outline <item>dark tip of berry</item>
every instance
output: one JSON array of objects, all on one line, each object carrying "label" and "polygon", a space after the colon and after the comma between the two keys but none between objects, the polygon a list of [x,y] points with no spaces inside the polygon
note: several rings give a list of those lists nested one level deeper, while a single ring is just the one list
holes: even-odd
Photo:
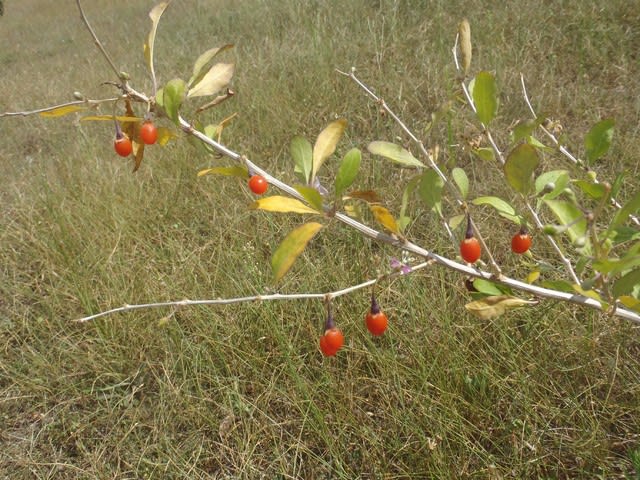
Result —
[{"label": "dark tip of berry", "polygon": [[370,310],[372,314],[377,314],[381,311],[378,303],[375,297],[375,295],[372,295],[371,300],[371,306]]},{"label": "dark tip of berry", "polygon": [[336,327],[335,321],[333,316],[330,312],[327,316],[325,323],[325,331]]},{"label": "dark tip of berry", "polygon": [[467,215],[467,226],[466,231],[465,238],[468,239],[472,238],[474,235],[473,228],[471,220],[470,215]]}]

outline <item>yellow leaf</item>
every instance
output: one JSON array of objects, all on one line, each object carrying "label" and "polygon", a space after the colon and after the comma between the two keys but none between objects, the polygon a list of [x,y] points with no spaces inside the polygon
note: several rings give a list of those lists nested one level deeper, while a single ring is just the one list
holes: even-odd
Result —
[{"label": "yellow leaf", "polygon": [[142,162],[144,154],[144,143],[139,143],[135,141],[132,142],[134,156],[135,160],[135,163],[133,171],[135,173],[139,168]]},{"label": "yellow leaf", "polygon": [[618,300],[626,307],[636,311],[640,312],[640,300],[636,299],[635,297],[629,296],[621,296]]},{"label": "yellow leaf", "polygon": [[471,38],[470,25],[467,19],[463,19],[463,20],[459,25],[459,35],[460,49],[462,60],[462,65],[465,76],[468,72],[470,67],[472,56],[472,49]]},{"label": "yellow leaf", "polygon": [[206,169],[199,171],[197,175],[198,177],[210,174],[215,175],[231,176],[235,176],[243,178],[248,178],[248,168],[241,166],[233,166],[229,167],[215,167]]},{"label": "yellow leaf", "polygon": [[66,115],[80,111],[86,109],[87,107],[83,105],[66,105],[46,111],[40,113],[39,115],[43,117],[58,117]]},{"label": "yellow leaf", "polygon": [[529,273],[526,279],[526,282],[530,284],[532,284],[536,282],[540,276],[540,271],[533,271]]},{"label": "yellow leaf", "polygon": [[306,205],[300,201],[294,198],[275,195],[273,196],[265,197],[258,200],[252,204],[252,208],[271,212],[292,213],[315,214],[319,214],[322,213]]},{"label": "yellow leaf", "polygon": [[370,205],[369,207],[375,218],[378,222],[388,230],[395,234],[399,234],[399,229],[396,221],[393,216],[386,208],[379,205]]},{"label": "yellow leaf", "polygon": [[468,311],[477,317],[485,320],[499,316],[503,314],[508,310],[529,305],[534,305],[538,303],[537,301],[529,301],[515,297],[504,295],[499,296],[492,296],[483,298],[466,304],[465,307]]},{"label": "yellow leaf", "polygon": [[198,82],[202,79],[201,73],[203,69],[215,56],[224,51],[233,47],[233,44],[227,44],[222,47],[209,49],[199,56],[194,65],[193,74],[191,78],[188,83],[189,87]]},{"label": "yellow leaf", "polygon": [[212,66],[210,70],[205,74],[203,78],[188,91],[187,97],[192,97],[212,95],[218,92],[230,82],[234,72],[234,65],[226,63],[219,63]]},{"label": "yellow leaf", "polygon": [[366,201],[368,203],[379,203],[381,200],[379,196],[376,191],[370,190],[365,191],[353,191],[346,195],[342,197],[342,200],[358,199]]},{"label": "yellow leaf", "polygon": [[[114,121],[114,115],[95,115],[93,116],[86,116],[81,118],[81,121]],[[143,118],[132,116],[116,116],[115,119],[122,123],[141,122]]]},{"label": "yellow leaf", "polygon": [[164,146],[171,140],[178,137],[173,130],[165,127],[158,127],[158,137],[157,142],[160,146]]},{"label": "yellow leaf", "polygon": [[287,272],[302,252],[308,243],[323,226],[322,224],[315,222],[309,222],[291,231],[281,243],[278,248],[274,253],[271,261],[274,278],[274,282],[278,282]]},{"label": "yellow leaf", "polygon": [[313,158],[311,180],[315,177],[319,169],[329,156],[333,154],[338,143],[347,125],[346,119],[339,119],[330,123],[318,136],[315,144],[313,148]]}]

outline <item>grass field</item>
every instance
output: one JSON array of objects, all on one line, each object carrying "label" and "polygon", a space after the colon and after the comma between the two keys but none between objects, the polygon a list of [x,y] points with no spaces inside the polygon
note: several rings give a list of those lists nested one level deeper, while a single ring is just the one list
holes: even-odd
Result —
[{"label": "grass field", "polygon": [[[334,358],[324,360],[317,347],[325,310],[320,302],[301,301],[136,311],[77,325],[72,319],[128,303],[240,296],[271,292],[269,256],[298,218],[248,210],[252,197],[236,179],[195,176],[199,168],[227,162],[204,155],[183,140],[149,150],[139,172],[112,152],[112,124],[30,116],[0,119],[0,478],[276,478],[280,479],[427,478],[640,478],[640,328],[633,324],[570,305],[548,302],[486,322],[468,315],[463,278],[437,267],[380,285],[378,299],[391,319],[388,333],[372,340],[363,324],[369,296],[362,291],[336,301],[336,318],[346,335],[346,347]],[[312,139],[330,121],[341,115],[351,122],[337,154],[373,140],[406,140],[397,126],[336,70],[352,67],[422,136],[432,115],[456,88],[451,52],[458,22],[465,16],[471,21],[474,55],[472,71],[495,70],[502,100],[495,128],[498,143],[504,145],[511,122],[528,116],[518,81],[522,71],[535,106],[562,122],[568,143],[579,155],[584,134],[599,119],[613,115],[617,123],[613,150],[597,168],[603,179],[628,170],[623,196],[638,190],[640,130],[640,10],[634,1],[513,0],[500,7],[480,0],[231,1],[174,0],[160,24],[157,47],[159,80],[190,76],[192,63],[203,50],[231,42],[236,48],[225,56],[238,65],[233,83],[237,96],[201,119],[206,123],[239,112],[223,139],[233,148],[286,181],[293,182],[288,143],[298,133]],[[0,111],[20,111],[69,101],[76,90],[92,98],[106,98],[116,92],[101,82],[115,80],[81,23],[74,1],[6,0],[0,23]],[[284,293],[329,291],[371,278],[398,252],[336,226],[315,240],[277,290]],[[137,90],[151,90],[141,53],[152,1],[85,2],[87,14],[118,67],[128,71]],[[396,213],[407,173],[366,154],[357,187],[377,189]],[[472,172],[473,194],[507,194],[496,168],[476,164],[458,149],[446,149],[445,156]],[[424,211],[408,234],[423,246],[450,256],[455,254],[443,230]],[[475,133],[471,115],[458,106],[451,122],[423,135],[426,145],[457,143],[462,132]],[[513,233],[494,227],[490,242],[497,246]],[[525,274],[505,254],[499,258],[511,275]],[[549,154],[544,168],[568,167],[560,158]]]}]

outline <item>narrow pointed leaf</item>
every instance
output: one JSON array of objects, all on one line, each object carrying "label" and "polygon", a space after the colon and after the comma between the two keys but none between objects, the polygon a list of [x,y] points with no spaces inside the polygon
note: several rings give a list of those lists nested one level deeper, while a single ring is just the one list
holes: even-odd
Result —
[{"label": "narrow pointed leaf", "polygon": [[588,181],[582,180],[578,180],[573,183],[580,189],[580,190],[588,196],[595,200],[601,200],[604,196],[608,194],[608,190],[603,184],[597,183],[593,183]]},{"label": "narrow pointed leaf", "polygon": [[311,180],[315,177],[320,168],[327,158],[333,154],[339,141],[341,138],[346,128],[347,124],[346,119],[339,119],[330,123],[318,136],[313,148],[313,158]]},{"label": "narrow pointed leaf", "polygon": [[412,220],[406,215],[406,211],[408,207],[410,198],[411,196],[418,186],[421,179],[421,175],[416,175],[409,181],[403,192],[400,212],[398,221],[401,232],[403,232],[410,222]]},{"label": "narrow pointed leaf", "polygon": [[451,171],[452,177],[460,192],[463,199],[467,198],[469,190],[469,181],[467,176],[465,172],[462,168],[456,167]]},{"label": "narrow pointed leaf", "polygon": [[506,295],[500,295],[498,296],[492,296],[471,302],[465,305],[465,308],[471,313],[477,317],[485,320],[499,316],[503,314],[507,311],[516,308],[531,305],[536,305],[538,301],[530,301]]},{"label": "narrow pointed leaf", "polygon": [[609,229],[610,230],[623,224],[628,220],[629,215],[635,214],[640,208],[640,190],[628,202],[624,204],[620,210],[616,213]]},{"label": "narrow pointed leaf", "polygon": [[545,200],[544,202],[551,210],[559,221],[561,225],[571,225],[567,230],[567,234],[572,242],[585,236],[587,227],[587,223],[583,213],[576,205],[571,202],[563,200]]},{"label": "narrow pointed leaf", "polygon": [[503,213],[507,215],[515,217],[516,213],[515,209],[507,202],[499,197],[491,196],[481,196],[483,197],[478,197],[472,200],[471,203],[478,206],[481,205],[488,205],[496,209],[499,213]]},{"label": "narrow pointed leaf", "polygon": [[624,275],[618,279],[614,282],[612,290],[614,297],[619,297],[623,295],[630,294],[640,283],[640,269],[634,269]]},{"label": "narrow pointed leaf", "polygon": [[528,119],[520,121],[515,125],[511,133],[511,142],[515,144],[515,143],[532,135],[536,128],[540,126],[544,120],[544,117],[539,117],[535,119]]},{"label": "narrow pointed leaf", "polygon": [[497,94],[494,75],[486,71],[480,71],[475,78],[472,97],[475,105],[478,118],[483,124],[488,125],[495,116],[497,112],[498,105]]},{"label": "narrow pointed leaf", "polygon": [[250,208],[273,212],[288,213],[319,214],[320,212],[306,205],[299,200],[294,198],[274,195],[276,196],[264,197],[255,201]]},{"label": "narrow pointed leaf", "polygon": [[163,89],[163,103],[164,109],[167,115],[174,123],[178,124],[179,109],[185,97],[186,85],[182,79],[173,79],[167,83]]},{"label": "narrow pointed leaf", "polygon": [[531,189],[533,184],[533,175],[535,170],[539,164],[539,156],[537,150],[532,146],[528,144],[520,144],[509,153],[504,166],[504,170],[506,178],[511,187],[518,192],[527,195]]},{"label": "narrow pointed leaf", "polygon": [[371,190],[365,191],[353,191],[349,192],[349,194],[344,196],[342,200],[357,199],[363,200],[369,203],[380,203],[381,199],[379,195],[375,191]]},{"label": "narrow pointed leaf", "polygon": [[[94,115],[92,116],[85,116],[81,118],[81,121],[114,121],[114,115]],[[118,122],[123,123],[132,123],[141,122],[143,118],[132,116],[116,116],[115,118]]]},{"label": "narrow pointed leaf", "polygon": [[278,282],[289,270],[293,264],[303,251],[307,245],[323,226],[322,224],[315,222],[309,222],[291,231],[279,246],[272,256],[271,262],[274,279],[274,282]]},{"label": "narrow pointed leaf", "polygon": [[195,84],[199,82],[203,78],[205,73],[204,68],[212,59],[220,53],[233,47],[233,44],[228,44],[221,47],[215,48],[210,49],[201,54],[196,61],[194,65],[193,72],[192,76],[188,82],[188,86],[191,87]]},{"label": "narrow pointed leaf", "polygon": [[564,190],[569,183],[570,179],[568,172],[565,170],[556,170],[552,171],[546,172],[537,177],[535,181],[535,191],[538,195],[547,189],[549,190],[544,194],[542,198],[547,199],[553,199],[559,196]]},{"label": "narrow pointed leaf", "polygon": [[359,149],[353,147],[343,158],[335,179],[335,197],[339,198],[345,190],[351,186],[357,175],[361,164],[361,153]]},{"label": "narrow pointed leaf", "polygon": [[468,72],[470,67],[472,56],[472,51],[471,36],[470,25],[467,19],[464,19],[460,22],[458,31],[459,35],[459,43],[461,55],[461,61],[463,70],[466,76]]},{"label": "narrow pointed leaf", "polygon": [[313,157],[313,151],[310,142],[305,138],[301,136],[295,136],[292,140],[290,146],[291,155],[295,165],[295,172],[301,175],[304,182],[308,184],[311,180],[311,176]]},{"label": "narrow pointed leaf", "polygon": [[444,185],[444,181],[442,179],[434,169],[428,169],[422,176],[419,186],[418,192],[421,198],[430,209],[434,209],[439,214],[441,214],[441,205],[442,193]]},{"label": "narrow pointed leaf", "polygon": [[389,231],[395,234],[399,234],[399,228],[395,219],[393,216],[386,208],[379,205],[370,205],[369,207],[375,218],[378,223],[379,223]]},{"label": "narrow pointed leaf", "polygon": [[605,119],[594,125],[585,137],[585,150],[587,163],[590,164],[602,157],[609,150],[613,137],[615,122],[613,119]]},{"label": "narrow pointed leaf", "polygon": [[234,65],[227,63],[219,63],[212,66],[210,70],[204,75],[202,79],[191,88],[189,90],[187,95],[189,98],[194,97],[212,95],[219,92],[223,88],[229,84],[234,72]]},{"label": "narrow pointed leaf", "polygon": [[323,202],[322,197],[318,190],[309,186],[299,185],[294,187],[307,201],[311,206],[318,211],[323,211]]},{"label": "narrow pointed leaf", "polygon": [[228,167],[216,167],[200,170],[197,175],[199,177],[206,175],[211,175],[232,176],[242,178],[248,178],[249,174],[247,168],[243,166],[232,166]]},{"label": "narrow pointed leaf", "polygon": [[[59,117],[74,113],[80,111],[86,110],[88,108],[84,105],[65,105],[67,106],[62,106],[54,109],[41,112],[38,114],[42,117],[49,117],[47,118]],[[113,119],[113,115],[109,118]]]},{"label": "narrow pointed leaf", "polygon": [[369,144],[367,148],[370,153],[384,157],[406,167],[412,167],[425,168],[426,166],[412,155],[409,151],[394,143],[383,141],[374,141]]},{"label": "narrow pointed leaf", "polygon": [[154,46],[157,28],[160,18],[171,1],[161,2],[150,10],[149,16],[152,22],[152,26],[147,38],[147,40],[144,46],[144,53],[148,68],[151,74],[154,86],[156,85],[156,79],[154,65]]}]

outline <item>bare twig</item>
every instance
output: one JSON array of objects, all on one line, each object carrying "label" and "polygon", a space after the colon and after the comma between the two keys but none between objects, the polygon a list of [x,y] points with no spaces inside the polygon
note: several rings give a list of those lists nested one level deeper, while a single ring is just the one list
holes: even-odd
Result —
[{"label": "bare twig", "polygon": [[51,106],[29,111],[9,112],[0,113],[0,117],[22,116],[26,116],[30,115],[39,114],[52,111],[61,108],[68,107],[66,106],[86,105],[90,107],[103,103],[113,102],[117,100],[117,96],[116,98],[112,98],[97,100],[79,100],[68,102],[62,104]]},{"label": "bare twig", "polygon": [[91,26],[85,14],[81,4],[80,0],[76,0],[77,5],[81,15],[83,21],[90,33],[93,38],[95,43],[98,47],[118,78],[121,79],[121,72],[117,68],[114,63],[111,59],[106,50],[98,38],[95,32]]}]

